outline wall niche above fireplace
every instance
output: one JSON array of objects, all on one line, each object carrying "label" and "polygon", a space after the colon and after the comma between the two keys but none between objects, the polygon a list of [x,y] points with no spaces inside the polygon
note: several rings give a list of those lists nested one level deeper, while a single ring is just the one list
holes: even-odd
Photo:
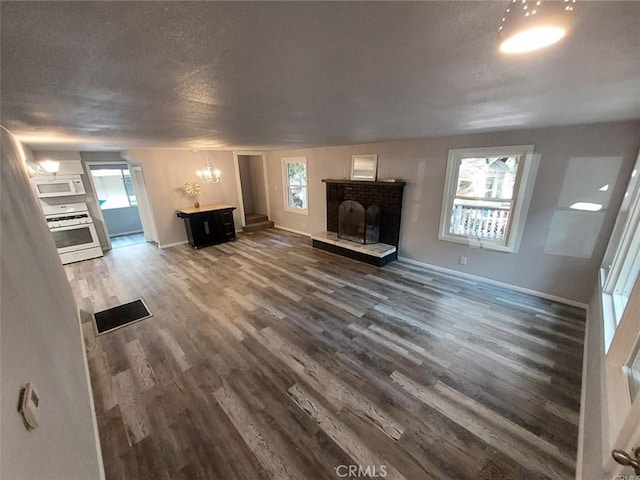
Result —
[{"label": "wall niche above fireplace", "polygon": [[[397,258],[397,249],[399,241],[403,194],[405,182],[382,182],[324,179],[326,186],[326,209],[327,213],[326,224],[327,231],[312,237],[314,247],[323,249],[375,265],[382,266]],[[365,213],[365,218],[367,211],[376,213],[376,232],[379,239],[378,243],[366,243],[359,240],[353,241],[343,238],[337,238],[340,231],[340,208],[342,203],[351,201],[359,204]],[[357,225],[352,222],[350,233],[352,236],[355,230],[367,230],[366,222],[361,226]]]}]

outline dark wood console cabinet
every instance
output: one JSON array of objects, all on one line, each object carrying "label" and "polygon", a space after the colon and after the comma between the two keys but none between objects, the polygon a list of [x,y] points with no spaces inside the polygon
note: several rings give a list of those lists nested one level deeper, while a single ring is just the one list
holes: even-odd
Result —
[{"label": "dark wood console cabinet", "polygon": [[236,207],[226,205],[217,204],[213,205],[203,205],[198,208],[193,207],[180,210],[177,211],[177,217],[184,219],[187,236],[189,244],[195,249],[234,240],[236,237],[233,213]]}]

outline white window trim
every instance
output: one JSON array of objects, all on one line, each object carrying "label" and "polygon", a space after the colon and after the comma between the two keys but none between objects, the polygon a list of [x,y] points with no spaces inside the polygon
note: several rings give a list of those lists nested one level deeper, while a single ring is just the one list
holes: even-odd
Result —
[{"label": "white window trim", "polygon": [[[301,156],[299,157],[283,157],[282,160],[283,189],[284,209],[287,212],[308,215],[309,197],[309,173],[307,161],[307,156]],[[288,200],[288,188],[287,163],[302,163],[305,165],[306,177],[306,192],[307,208],[303,209],[289,207]]]},{"label": "white window trim", "polygon": [[[639,261],[640,243],[640,237],[635,235],[640,225],[640,190],[634,169],[634,173],[631,179],[613,231],[619,231],[619,223],[624,223],[620,236],[614,240],[613,234],[605,256],[605,262],[602,266],[604,276],[604,269],[608,270],[602,286],[603,301],[607,307],[603,313],[605,322],[604,348],[606,354],[611,345],[616,329],[620,322],[624,311],[623,301],[617,291],[621,283],[628,283],[636,280],[629,277],[634,269],[635,262]],[[612,257],[611,264],[606,266],[607,257]],[[640,156],[636,165],[636,170],[640,160]]]},{"label": "white window trim", "polygon": [[[519,145],[517,146],[508,146],[456,149],[449,150],[442,205],[438,239],[488,249],[506,252],[517,252],[520,244],[539,163],[539,155],[534,155],[534,145]],[[495,241],[449,234],[449,224],[455,196],[459,164],[463,158],[482,157],[493,157],[496,156],[521,156],[522,167],[518,169],[512,204],[511,212],[504,241]]]},{"label": "white window trim", "polygon": [[621,282],[631,282],[629,277],[633,266],[631,259],[633,255],[633,262],[638,261],[638,252],[640,252],[640,237],[635,235],[640,225],[640,185],[638,172],[640,168],[640,154],[635,165],[619,210],[616,220],[604,257],[600,272],[600,282],[603,307],[604,342],[604,351],[607,355],[617,328],[622,318],[625,307],[622,298],[617,294],[616,289]]},{"label": "white window trim", "polygon": [[640,422],[640,398],[636,398],[632,404],[628,379],[622,368],[631,358],[635,347],[640,340],[640,330],[637,325],[637,319],[640,315],[640,277],[636,278],[625,308],[615,288],[621,283],[631,282],[630,272],[640,250],[640,238],[636,234],[640,225],[640,186],[637,173],[640,167],[640,155],[639,155],[619,211],[600,272],[600,290],[602,310],[603,333],[604,373],[602,397],[602,430],[603,434],[602,449],[603,467],[606,472],[617,473],[620,466],[613,462],[610,453],[613,448],[634,448],[640,440],[637,426]]}]

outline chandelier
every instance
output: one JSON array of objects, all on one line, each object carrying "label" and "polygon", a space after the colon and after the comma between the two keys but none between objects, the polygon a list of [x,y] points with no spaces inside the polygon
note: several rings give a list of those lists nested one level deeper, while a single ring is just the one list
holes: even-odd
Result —
[{"label": "chandelier", "polygon": [[200,182],[207,184],[215,184],[219,183],[221,175],[220,170],[216,169],[213,172],[208,160],[207,159],[207,164],[206,169],[202,170],[197,170],[196,173]]}]

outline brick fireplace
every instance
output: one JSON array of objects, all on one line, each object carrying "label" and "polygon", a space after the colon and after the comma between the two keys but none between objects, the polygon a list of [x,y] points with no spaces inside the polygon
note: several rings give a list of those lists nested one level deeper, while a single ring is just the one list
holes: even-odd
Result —
[{"label": "brick fireplace", "polygon": [[[405,182],[380,182],[345,180],[323,179],[326,186],[326,207],[327,215],[326,224],[327,232],[312,236],[314,247],[320,248],[352,258],[380,266],[384,265],[397,258],[397,249],[399,242],[403,194]],[[375,206],[380,208],[379,233],[379,243],[364,245],[337,238],[339,227],[339,213],[340,205],[345,201],[359,202],[365,210]]]}]

